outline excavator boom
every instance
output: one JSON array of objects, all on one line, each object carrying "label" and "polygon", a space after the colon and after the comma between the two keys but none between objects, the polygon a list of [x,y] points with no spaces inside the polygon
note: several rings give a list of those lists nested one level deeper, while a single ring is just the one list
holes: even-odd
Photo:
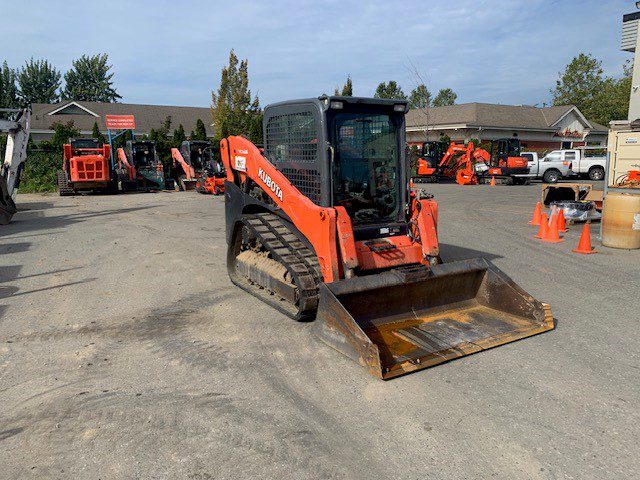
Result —
[{"label": "excavator boom", "polygon": [[0,167],[0,226],[9,223],[16,211],[15,199],[20,181],[20,176],[26,157],[26,151],[30,133],[30,113],[28,109],[21,110],[13,109],[0,109],[0,114],[7,114],[14,118],[8,119],[0,119],[0,133],[8,133],[3,163]]}]

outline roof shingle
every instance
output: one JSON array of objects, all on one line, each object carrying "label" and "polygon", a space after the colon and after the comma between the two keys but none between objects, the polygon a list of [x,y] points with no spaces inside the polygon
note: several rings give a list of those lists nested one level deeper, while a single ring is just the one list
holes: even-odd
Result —
[{"label": "roof shingle", "polygon": [[[553,125],[575,106],[569,105],[545,107],[541,108],[530,106],[503,105],[483,103],[467,103],[458,105],[439,107],[433,107],[423,110],[410,110],[406,119],[407,127],[441,126],[448,125],[467,125],[473,127],[500,127],[518,129],[529,129],[554,130]],[[590,121],[594,130],[606,132],[607,128]]]},{"label": "roof shingle", "polygon": [[53,123],[73,121],[75,127],[82,131],[91,131],[96,121],[101,131],[106,131],[105,118],[106,114],[121,115],[134,115],[136,122],[136,132],[147,134],[153,129],[157,129],[162,126],[167,116],[171,116],[172,128],[176,128],[181,123],[187,133],[195,129],[198,118],[202,120],[209,135],[213,135],[213,131],[210,108],[175,106],[147,105],[119,103],[111,103],[76,101],[75,103],[96,114],[98,117],[88,114],[64,114],[63,111],[50,115],[54,111],[73,102],[72,99],[55,104],[41,104],[37,103],[32,105],[31,130],[50,130]]}]

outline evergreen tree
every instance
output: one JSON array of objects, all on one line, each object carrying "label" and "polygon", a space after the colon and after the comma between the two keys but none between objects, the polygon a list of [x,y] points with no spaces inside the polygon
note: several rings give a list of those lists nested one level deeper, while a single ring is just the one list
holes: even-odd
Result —
[{"label": "evergreen tree", "polygon": [[409,99],[409,108],[414,109],[421,109],[428,108],[431,104],[431,93],[423,83],[411,91]]},{"label": "evergreen tree", "polygon": [[65,83],[65,87],[62,93],[62,98],[67,99],[83,101],[106,102],[114,102],[122,98],[113,87],[112,79],[114,74],[108,71],[113,67],[107,64],[108,60],[107,54],[88,56],[86,54],[72,62],[72,68],[64,74]]},{"label": "evergreen tree", "polygon": [[195,131],[192,131],[189,137],[190,140],[199,140],[206,141],[207,139],[207,134],[206,129],[204,123],[201,119],[197,119],[196,124]]},{"label": "evergreen tree", "polygon": [[455,105],[456,100],[458,95],[450,88],[440,89],[433,101],[433,106],[446,106]]},{"label": "evergreen tree", "polygon": [[18,106],[18,94],[16,84],[16,72],[8,66],[7,62],[4,61],[0,70],[0,108],[14,108]]},{"label": "evergreen tree", "polygon": [[182,124],[179,124],[178,128],[174,130],[172,138],[172,146],[175,148],[179,148],[182,142],[186,140],[186,136],[184,128]]},{"label": "evergreen tree", "polygon": [[248,69],[248,60],[239,61],[232,49],[229,56],[229,65],[222,68],[220,84],[217,92],[212,92],[212,112],[216,141],[231,135],[246,135],[255,143],[261,143],[262,139],[261,131],[255,128],[256,119],[261,113],[258,97],[252,98],[249,88]]},{"label": "evergreen tree", "polygon": [[18,95],[21,105],[25,107],[33,103],[54,103],[59,99],[59,95],[57,91],[61,84],[61,75],[59,71],[45,60],[34,61],[32,57],[17,74],[18,85],[19,87]]},{"label": "evergreen tree", "polygon": [[105,142],[105,138],[102,133],[101,133],[98,125],[95,121],[93,126],[92,133],[92,137],[98,141],[98,143],[104,144]]},{"label": "evergreen tree", "polygon": [[334,95],[338,96],[352,97],[353,95],[353,87],[352,80],[350,75],[348,75],[346,82],[340,90],[337,86],[334,91]]},{"label": "evergreen tree", "polygon": [[374,98],[389,99],[399,99],[406,100],[406,96],[399,85],[393,80],[387,83],[381,82],[376,89],[374,96]]},{"label": "evergreen tree", "polygon": [[165,171],[169,173],[173,171],[173,164],[170,151],[173,145],[173,138],[170,134],[171,130],[172,120],[171,116],[167,116],[164,121],[162,126],[158,129],[151,129],[148,139],[154,142],[156,151],[158,157],[163,163]]}]

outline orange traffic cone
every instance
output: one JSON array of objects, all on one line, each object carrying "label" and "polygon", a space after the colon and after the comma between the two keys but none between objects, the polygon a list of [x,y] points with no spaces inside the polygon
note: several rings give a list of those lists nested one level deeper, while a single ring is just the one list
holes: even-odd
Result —
[{"label": "orange traffic cone", "polygon": [[558,212],[558,228],[559,232],[561,232],[565,233],[567,230],[566,222],[563,209],[559,209]]},{"label": "orange traffic cone", "polygon": [[576,253],[585,254],[593,254],[598,252],[592,249],[590,235],[590,222],[586,222],[584,226],[581,235],[577,249],[573,249],[572,252]]},{"label": "orange traffic cone", "polygon": [[490,182],[490,186],[492,186],[492,187],[496,185],[495,181],[495,177],[493,175]]},{"label": "orange traffic cone", "polygon": [[533,226],[539,226],[540,224],[541,212],[541,203],[537,202],[532,218],[528,223]]},{"label": "orange traffic cone", "polygon": [[553,213],[551,217],[550,227],[547,230],[546,235],[542,237],[542,242],[553,243],[558,243],[564,241],[564,239],[560,238],[558,228],[558,213]]},{"label": "orange traffic cone", "polygon": [[540,239],[544,238],[547,234],[549,227],[546,213],[542,213],[540,220],[540,223],[538,232],[535,238],[539,238]]}]

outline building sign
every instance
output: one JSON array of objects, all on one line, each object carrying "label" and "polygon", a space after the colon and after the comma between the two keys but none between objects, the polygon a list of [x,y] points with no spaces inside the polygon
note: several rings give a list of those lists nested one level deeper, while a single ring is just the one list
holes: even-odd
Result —
[{"label": "building sign", "polygon": [[105,120],[106,128],[110,130],[135,130],[136,126],[135,123],[135,119],[133,115],[106,115]]},{"label": "building sign", "polygon": [[578,138],[582,139],[583,137],[583,133],[576,130],[571,131],[567,129],[565,131],[559,132],[554,133],[553,137],[572,138]]}]

